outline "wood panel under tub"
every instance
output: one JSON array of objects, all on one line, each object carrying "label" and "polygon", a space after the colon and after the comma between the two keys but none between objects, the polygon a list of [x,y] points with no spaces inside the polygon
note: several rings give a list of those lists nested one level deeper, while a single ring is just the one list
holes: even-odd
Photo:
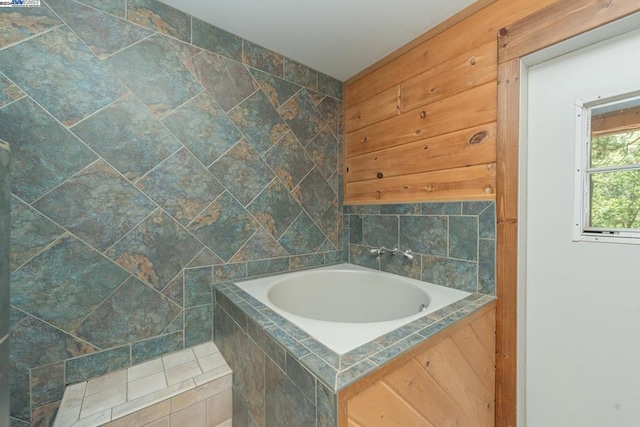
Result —
[{"label": "wood panel under tub", "polygon": [[339,413],[338,426],[358,427],[431,426],[494,426],[495,378],[495,302],[451,326],[390,363],[341,391],[338,396]]}]

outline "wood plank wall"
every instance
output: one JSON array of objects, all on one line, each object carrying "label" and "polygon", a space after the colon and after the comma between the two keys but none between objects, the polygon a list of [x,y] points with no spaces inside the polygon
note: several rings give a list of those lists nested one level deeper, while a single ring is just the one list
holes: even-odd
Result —
[{"label": "wood plank wall", "polygon": [[344,91],[345,113],[345,204],[398,203],[417,201],[495,199],[496,182],[497,63],[497,36],[498,30],[527,16],[557,0],[498,0],[463,20],[412,48],[391,60],[385,59],[367,73],[358,75],[346,82]]},{"label": "wood plank wall", "polygon": [[343,404],[347,409],[342,418],[347,420],[346,425],[352,427],[445,426],[476,427],[492,427],[494,423],[495,310],[493,308],[451,333],[446,333],[411,356],[363,387],[359,387]]}]

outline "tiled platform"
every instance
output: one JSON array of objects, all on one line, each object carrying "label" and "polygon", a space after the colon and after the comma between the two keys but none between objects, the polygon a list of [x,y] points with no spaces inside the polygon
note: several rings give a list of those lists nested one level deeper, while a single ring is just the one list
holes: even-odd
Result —
[{"label": "tiled platform", "polygon": [[230,427],[232,412],[232,372],[216,346],[210,342],[122,370],[110,373],[88,381],[67,386],[53,427],[72,427],[115,426],[192,427]]}]

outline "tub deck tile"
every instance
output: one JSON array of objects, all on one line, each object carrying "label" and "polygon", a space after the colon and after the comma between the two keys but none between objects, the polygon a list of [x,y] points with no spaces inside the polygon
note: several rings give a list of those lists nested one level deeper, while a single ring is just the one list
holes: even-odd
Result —
[{"label": "tub deck tile", "polygon": [[342,355],[336,353],[295,325],[232,283],[214,283],[214,289],[220,291],[219,309],[228,304],[246,316],[248,334],[269,357],[284,370],[286,366],[285,355],[296,358],[318,381],[336,392],[390,361],[400,354],[417,345],[438,332],[495,300],[495,296],[473,293],[458,301],[400,327]]}]

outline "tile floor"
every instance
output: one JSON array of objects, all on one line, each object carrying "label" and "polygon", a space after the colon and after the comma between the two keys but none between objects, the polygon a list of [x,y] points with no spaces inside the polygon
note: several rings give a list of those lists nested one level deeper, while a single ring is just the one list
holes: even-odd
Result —
[{"label": "tile floor", "polygon": [[67,386],[53,427],[89,427],[107,425],[111,427],[128,426],[179,427],[183,426],[230,427],[232,411],[232,371],[213,342],[204,344],[175,353],[126,369],[110,373],[88,381]]}]

